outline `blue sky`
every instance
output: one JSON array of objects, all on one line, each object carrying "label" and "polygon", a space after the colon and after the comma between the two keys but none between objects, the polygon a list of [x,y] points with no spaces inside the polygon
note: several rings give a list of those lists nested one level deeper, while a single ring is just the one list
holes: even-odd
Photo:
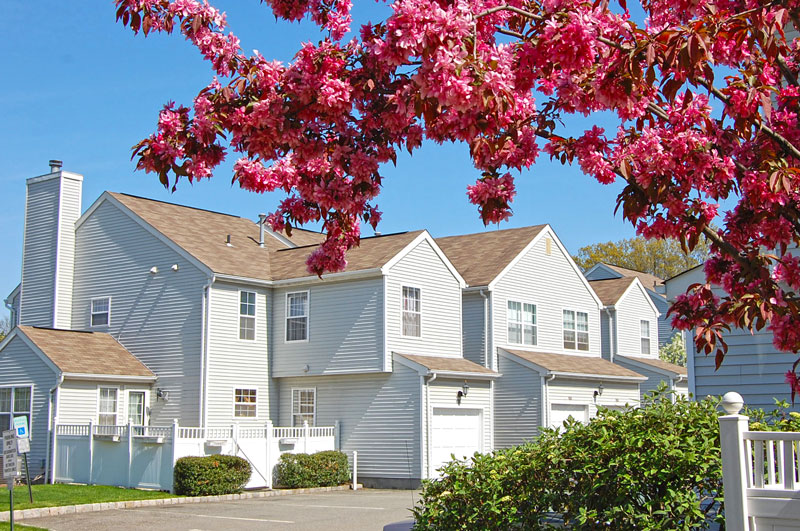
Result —
[{"label": "blue sky", "polygon": [[[128,193],[257,219],[257,213],[273,211],[282,194],[257,195],[231,186],[232,158],[219,168],[214,178],[194,185],[183,183],[174,194],[162,188],[155,176],[134,171],[130,147],[154,131],[159,109],[169,100],[188,105],[199,90],[210,82],[213,73],[194,48],[179,35],[139,37],[116,22],[112,0],[84,2],[5,0],[3,42],[0,65],[5,78],[0,89],[0,239],[0,301],[19,283],[26,178],[47,173],[49,158],[63,159],[65,170],[84,174],[83,205],[84,210],[105,190]],[[467,146],[428,144],[412,156],[400,155],[396,167],[384,167],[385,186],[378,203],[385,214],[379,230],[386,233],[426,228],[436,237],[495,229],[483,227],[475,207],[467,202],[465,187],[479,176],[470,163]],[[518,194],[513,206],[515,214],[501,229],[549,222],[572,253],[584,245],[634,236],[631,226],[613,214],[620,185],[603,186],[573,168],[551,163],[545,155],[532,170],[517,175]],[[257,49],[266,57],[289,62],[301,42],[320,38],[311,25],[276,22],[271,12],[256,0],[211,1],[228,13],[229,28],[241,38],[243,50]],[[357,1],[357,18],[378,20],[385,6]],[[575,134],[595,123],[590,119],[576,120]]]}]

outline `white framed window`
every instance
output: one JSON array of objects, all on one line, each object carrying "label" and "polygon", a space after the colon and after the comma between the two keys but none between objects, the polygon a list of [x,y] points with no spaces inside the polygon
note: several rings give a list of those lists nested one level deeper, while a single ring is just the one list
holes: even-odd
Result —
[{"label": "white framed window", "polygon": [[117,425],[117,411],[118,389],[110,387],[100,387],[98,391],[99,395],[98,406],[98,425],[113,426]]},{"label": "white framed window", "polygon": [[292,389],[292,426],[303,426],[303,422],[307,422],[309,426],[315,426],[316,404],[316,388],[307,388],[303,389]]},{"label": "white framed window", "polygon": [[565,349],[573,350],[588,351],[589,347],[588,318],[588,313],[569,310],[563,310],[563,345]]},{"label": "white framed window", "polygon": [[255,340],[256,308],[256,293],[248,291],[240,291],[239,327],[239,339],[244,340]]},{"label": "white framed window", "polygon": [[536,306],[532,304],[508,300],[507,303],[507,326],[508,342],[515,344],[532,346],[537,344]]},{"label": "white framed window", "polygon": [[402,286],[402,335],[408,337],[421,337],[421,292],[420,288],[406,286]]},{"label": "white framed window", "polygon": [[13,428],[13,417],[25,416],[28,421],[29,431],[32,431],[31,419],[32,403],[32,386],[19,386],[15,387],[6,387],[0,388],[0,432]]},{"label": "white framed window", "polygon": [[128,422],[136,426],[144,426],[146,423],[146,393],[143,391],[129,391],[128,396]]},{"label": "white framed window", "polygon": [[234,390],[234,417],[254,418],[257,417],[257,389],[238,388]]},{"label": "white framed window", "polygon": [[98,298],[92,299],[90,305],[91,305],[90,312],[91,312],[90,323],[92,327],[105,326],[110,326],[111,297],[105,297],[103,298]]},{"label": "white framed window", "polygon": [[308,341],[308,335],[309,297],[309,291],[299,292],[287,293],[286,298],[286,341]]},{"label": "white framed window", "polygon": [[641,354],[645,355],[649,355],[651,353],[650,346],[650,322],[646,320],[640,320],[640,334],[641,350]]}]

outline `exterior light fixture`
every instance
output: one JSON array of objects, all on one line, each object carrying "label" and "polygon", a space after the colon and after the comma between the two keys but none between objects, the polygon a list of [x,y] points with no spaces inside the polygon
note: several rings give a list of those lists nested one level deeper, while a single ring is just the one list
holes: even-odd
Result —
[{"label": "exterior light fixture", "polygon": [[159,387],[156,391],[156,396],[157,400],[162,400],[165,402],[167,402],[169,398],[169,392],[160,388]]},{"label": "exterior light fixture", "polygon": [[465,381],[463,385],[461,390],[458,391],[457,396],[457,402],[460,404],[462,398],[466,397],[468,395],[469,387],[466,381]]}]

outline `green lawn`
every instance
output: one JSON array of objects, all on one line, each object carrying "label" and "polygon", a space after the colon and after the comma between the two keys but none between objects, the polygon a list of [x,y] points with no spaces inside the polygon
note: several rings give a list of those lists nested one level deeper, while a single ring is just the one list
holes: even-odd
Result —
[{"label": "green lawn", "polygon": [[[164,492],[126,489],[110,486],[98,486],[52,484],[54,485],[36,485],[32,486],[34,503],[30,504],[27,486],[14,487],[14,510],[69,505],[150,499],[174,497],[174,495]],[[9,511],[9,493],[7,487],[0,488],[0,512]],[[3,523],[0,522],[0,531],[4,530]]]},{"label": "green lawn", "polygon": [[[19,529],[20,530],[37,531],[41,530],[42,531],[47,531],[43,528],[19,524],[15,521],[15,531]],[[0,522],[0,531],[10,531],[10,522]]]}]

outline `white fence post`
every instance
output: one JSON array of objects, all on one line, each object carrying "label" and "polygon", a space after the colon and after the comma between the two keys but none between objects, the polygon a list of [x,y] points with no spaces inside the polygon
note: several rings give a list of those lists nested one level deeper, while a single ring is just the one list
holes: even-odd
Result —
[{"label": "white fence post", "polygon": [[303,453],[308,453],[308,445],[309,431],[309,427],[308,422],[304,420],[303,425]]},{"label": "white fence post", "polygon": [[89,455],[88,464],[88,484],[91,485],[93,484],[93,465],[94,443],[94,423],[90,419],[88,427],[88,451]]},{"label": "white fence post", "polygon": [[129,418],[127,426],[127,432],[128,454],[128,459],[127,488],[133,488],[132,481],[132,472],[133,450],[133,426],[131,421]]},{"label": "white fence post", "polygon": [[341,421],[337,420],[334,423],[334,449],[336,450],[340,450],[340,422]]},{"label": "white fence post", "polygon": [[746,493],[747,485],[747,472],[743,434],[748,428],[748,417],[738,414],[743,405],[743,399],[738,393],[728,392],[723,396],[722,407],[728,414],[719,418],[720,430],[720,441],[722,461],[726,529],[730,531],[749,531],[749,524]]},{"label": "white fence post", "polygon": [[272,457],[273,431],[273,424],[271,420],[267,420],[265,427],[266,451],[266,458],[267,488],[272,489],[273,487],[273,466]]},{"label": "white fence post", "polygon": [[176,461],[177,450],[177,446],[179,435],[179,423],[178,419],[173,419],[172,427],[171,448],[171,456],[170,479],[170,486],[169,491],[174,494],[175,493],[174,478],[174,468]]},{"label": "white fence post", "polygon": [[352,480],[353,484],[352,488],[354,491],[358,489],[358,452],[354,450],[353,453],[353,478]]}]

